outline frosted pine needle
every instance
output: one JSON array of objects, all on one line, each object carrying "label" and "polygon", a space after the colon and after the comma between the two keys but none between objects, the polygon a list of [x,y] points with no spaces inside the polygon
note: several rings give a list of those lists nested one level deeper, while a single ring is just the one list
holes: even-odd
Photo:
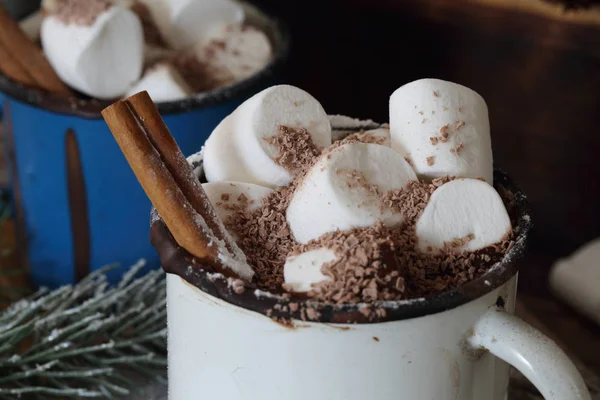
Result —
[{"label": "frosted pine needle", "polygon": [[112,399],[133,397],[137,389],[147,384],[164,384],[166,380],[166,290],[164,273],[160,270],[153,271],[140,278],[135,278],[146,263],[140,262],[132,267],[119,284],[112,286],[107,283],[106,272],[113,267],[107,267],[92,274],[75,286],[66,286],[50,292],[43,289],[27,298],[17,302],[0,314],[0,399],[40,399],[89,398]]}]

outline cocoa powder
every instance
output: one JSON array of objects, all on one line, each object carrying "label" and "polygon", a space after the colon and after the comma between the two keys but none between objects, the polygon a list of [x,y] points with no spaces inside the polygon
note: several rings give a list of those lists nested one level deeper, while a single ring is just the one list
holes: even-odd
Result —
[{"label": "cocoa powder", "polygon": [[254,269],[258,287],[273,292],[281,292],[281,287],[283,283],[283,266],[287,257],[295,243],[285,216],[286,209],[291,198],[293,187],[285,187],[275,191],[265,198],[261,207],[254,211],[248,213],[247,208],[237,208],[225,222],[226,227],[238,237],[238,244],[247,257],[249,263]]},{"label": "cocoa powder", "polygon": [[[365,175],[356,170],[339,169],[335,171],[350,189],[366,191],[366,201],[377,201],[381,211],[401,214],[404,220],[399,226],[387,227],[380,220],[368,227],[328,233],[317,239],[304,244],[296,243],[286,219],[287,208],[295,190],[320,157],[331,157],[331,152],[344,143],[353,142],[357,139],[336,142],[322,153],[314,145],[307,130],[281,126],[276,135],[265,140],[279,150],[276,162],[296,175],[288,187],[280,187],[264,199],[258,209],[250,212],[244,199],[237,198],[237,204],[231,204],[230,196],[226,194],[221,197],[221,205],[230,205],[233,212],[225,222],[227,228],[239,238],[238,242],[255,272],[255,285],[260,289],[303,300],[309,299],[315,301],[338,304],[357,303],[407,299],[439,293],[459,286],[483,274],[502,257],[514,245],[510,237],[497,244],[475,252],[465,252],[464,248],[474,236],[470,235],[446,243],[439,251],[422,252],[418,249],[415,226],[434,191],[455,177],[443,177],[427,181],[409,181],[403,189],[385,191],[370,182]],[[320,248],[328,248],[334,251],[337,259],[322,266],[321,272],[332,279],[314,285],[308,293],[296,294],[284,283],[283,268],[287,257]],[[300,311],[304,320],[319,319],[316,310],[293,303],[289,307]],[[505,200],[509,213],[514,204],[514,196],[500,188],[499,192]],[[367,308],[363,312],[378,315],[386,310]]]},{"label": "cocoa powder", "polygon": [[[317,284],[304,296],[316,301],[339,304],[372,302],[383,300],[398,300],[425,296],[445,291],[459,286],[483,274],[514,245],[509,236],[501,243],[476,252],[466,252],[461,249],[473,238],[468,236],[447,243],[442,250],[436,253],[424,253],[418,250],[415,228],[415,224],[427,204],[432,193],[440,186],[455,178],[447,177],[435,179],[430,183],[418,181],[409,182],[404,189],[382,192],[375,186],[368,183],[360,173],[342,170],[338,172],[348,179],[348,184],[358,190],[368,190],[380,199],[381,207],[404,215],[403,225],[388,228],[379,221],[372,226],[345,231],[334,231],[303,245],[295,241],[285,217],[286,211],[295,189],[315,160],[311,161],[288,187],[279,188],[264,200],[260,208],[250,213],[240,207],[225,223],[240,239],[239,243],[256,273],[256,284],[259,288],[276,293],[291,291],[284,283],[283,267],[288,256],[323,247],[333,249],[337,259],[323,266],[321,271],[332,280]],[[315,319],[315,314],[303,309],[304,319]],[[509,193],[502,193],[506,198],[510,198]],[[367,310],[375,313],[381,310]]]},{"label": "cocoa powder", "polygon": [[277,133],[273,136],[263,139],[268,143],[276,147],[278,153],[274,160],[276,163],[284,168],[295,176],[305,170],[308,166],[313,164],[315,160],[321,153],[312,140],[310,133],[305,128],[296,128],[284,126],[279,126]]},{"label": "cocoa powder", "polygon": [[65,24],[73,24],[83,26],[89,26],[93,24],[98,16],[112,7],[114,3],[110,0],[88,0],[84,1],[78,0],[64,0],[59,2],[51,14],[53,15]]}]

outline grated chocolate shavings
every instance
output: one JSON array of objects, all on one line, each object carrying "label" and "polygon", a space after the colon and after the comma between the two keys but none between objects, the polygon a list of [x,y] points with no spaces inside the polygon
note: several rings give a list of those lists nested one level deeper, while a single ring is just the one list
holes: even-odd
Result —
[{"label": "grated chocolate shavings", "polygon": [[444,243],[443,250],[447,252],[450,252],[456,249],[465,247],[470,242],[474,239],[474,234],[470,234],[462,238],[457,238],[449,242]]},{"label": "grated chocolate shavings", "polygon": [[88,0],[84,1],[78,0],[63,0],[58,3],[51,13],[53,15],[65,24],[71,24],[83,26],[91,26],[99,15],[108,10],[113,6],[113,2],[110,0]]},{"label": "grated chocolate shavings", "polygon": [[373,135],[367,133],[363,130],[349,135],[345,138],[340,141],[344,143],[367,143],[374,144],[383,145],[386,141],[385,137]]},{"label": "grated chocolate shavings", "polygon": [[429,166],[433,166],[435,162],[435,156],[430,156],[426,158],[427,165]]},{"label": "grated chocolate shavings", "polygon": [[433,96],[435,97],[439,97],[439,93],[437,91],[433,91]]},{"label": "grated chocolate shavings", "polygon": [[439,141],[438,137],[437,137],[433,136],[435,137],[430,137],[430,141],[432,145],[437,145],[438,143],[438,139]]},{"label": "grated chocolate shavings", "polygon": [[283,126],[279,126],[277,134],[264,139],[268,143],[276,147],[279,153],[274,160],[276,163],[284,168],[295,176],[300,172],[306,170],[307,167],[313,164],[322,152],[315,145],[309,132],[303,128],[295,128]]},{"label": "grated chocolate shavings", "polygon": [[441,128],[440,129],[440,133],[442,137],[447,138],[448,138],[449,134],[449,123]]},{"label": "grated chocolate shavings", "polygon": [[254,211],[250,212],[245,208],[237,209],[225,222],[226,227],[238,237],[238,244],[255,272],[260,287],[272,292],[280,292],[283,284],[283,266],[287,257],[295,243],[285,216],[286,211],[294,188],[289,186],[275,191],[265,198],[261,207]]},{"label": "grated chocolate shavings", "polygon": [[332,280],[314,285],[308,296],[316,300],[339,304],[377,301],[397,299],[403,296],[405,285],[399,266],[395,264],[394,247],[394,241],[380,222],[371,227],[344,232],[338,231],[327,234],[317,240],[296,247],[293,253],[300,253],[316,248],[325,247],[333,249],[337,256],[336,260],[323,266],[322,271],[324,275],[329,276]]},{"label": "grated chocolate shavings", "polygon": [[414,168],[415,167],[414,163],[410,154],[408,154],[404,156],[405,161],[412,167]]},{"label": "grated chocolate shavings", "polygon": [[[317,308],[310,307],[299,301],[308,298],[315,301],[338,304],[353,303],[371,303],[379,301],[406,299],[425,296],[445,291],[459,286],[483,274],[514,245],[509,235],[500,243],[477,252],[465,252],[464,247],[475,237],[471,235],[448,242],[438,251],[420,252],[415,232],[415,226],[435,189],[455,178],[447,177],[434,179],[429,183],[421,181],[408,182],[404,189],[383,192],[377,185],[370,184],[364,175],[354,170],[337,170],[349,187],[368,191],[379,203],[380,211],[402,214],[403,222],[400,226],[386,227],[379,221],[369,227],[329,233],[306,244],[299,244],[294,239],[286,219],[286,212],[293,192],[317,158],[316,153],[300,164],[298,173],[290,185],[276,190],[263,200],[261,207],[251,212],[245,207],[237,206],[225,223],[227,227],[238,238],[238,243],[255,272],[255,285],[260,289],[299,300],[289,304],[289,311],[298,312],[302,320],[318,320],[320,316]],[[300,295],[292,292],[291,287],[284,284],[283,267],[288,256],[323,247],[332,249],[337,256],[335,260],[322,266],[322,273],[332,279],[314,285],[308,293]],[[386,310],[373,306],[363,306],[360,310],[368,319],[383,318]],[[499,192],[508,204],[514,207],[514,196],[500,188]],[[234,291],[245,289],[232,281],[229,286]],[[244,199],[237,198],[244,205]]]},{"label": "grated chocolate shavings", "polygon": [[367,193],[372,194],[376,196],[380,196],[379,188],[377,185],[369,183],[368,179],[366,177],[362,172],[355,170],[336,169],[335,172],[338,175],[342,176],[347,188],[353,189],[360,188],[366,190]]},{"label": "grated chocolate shavings", "polygon": [[463,121],[456,121],[455,124],[455,129],[457,130],[464,126],[465,124],[465,122]]},{"label": "grated chocolate shavings", "polygon": [[462,141],[461,143],[454,147],[450,149],[450,152],[455,154],[458,155],[460,151],[464,148],[464,144]]}]

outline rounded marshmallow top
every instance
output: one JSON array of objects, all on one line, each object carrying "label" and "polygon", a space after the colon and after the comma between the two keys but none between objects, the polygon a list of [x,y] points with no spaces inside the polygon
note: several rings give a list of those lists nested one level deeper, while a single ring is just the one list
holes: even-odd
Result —
[{"label": "rounded marshmallow top", "polygon": [[349,230],[355,228],[369,226],[381,219],[389,227],[403,222],[402,215],[382,208],[381,196],[388,191],[404,188],[409,181],[416,180],[416,175],[404,158],[390,148],[381,145],[360,143],[347,143],[339,146],[324,153],[296,189],[290,202],[286,216],[295,239],[302,244],[336,230]]},{"label": "rounded marshmallow top", "polygon": [[252,26],[232,25],[220,27],[215,33],[211,40],[204,42],[197,46],[195,51],[199,59],[204,61],[216,69],[223,69],[229,72],[233,76],[235,80],[242,80],[256,73],[264,68],[268,63],[272,56],[272,48],[270,40],[264,32]]},{"label": "rounded marshmallow top", "polygon": [[473,90],[458,84],[436,79],[421,79],[402,86],[393,93],[390,99],[390,125],[392,148],[411,159],[418,176],[422,178],[434,178],[444,176],[451,176],[475,178],[484,178],[490,185],[493,181],[493,170],[491,140],[487,106],[482,97]]},{"label": "rounded marshmallow top", "polygon": [[203,183],[202,186],[206,193],[209,200],[213,206],[218,217],[222,220],[226,220],[234,211],[237,207],[244,207],[248,211],[253,211],[257,209],[261,206],[262,199],[266,198],[274,190],[261,186],[242,182],[222,181],[218,182]]},{"label": "rounded marshmallow top", "polygon": [[233,115],[229,115],[219,123],[205,143],[204,150],[204,158],[203,165],[206,178],[209,182],[228,181],[249,182],[255,182],[255,180],[242,160],[234,138],[234,130]]},{"label": "rounded marshmallow top", "polygon": [[275,162],[280,150],[268,141],[280,132],[280,127],[301,128],[306,129],[317,148],[323,149],[331,144],[331,127],[326,114],[319,102],[305,91],[289,85],[280,85],[271,87],[255,95],[241,105],[213,131],[205,147],[206,154],[205,165],[208,180],[237,180],[269,187],[286,186],[293,178],[293,174]]},{"label": "rounded marshmallow top", "polygon": [[205,41],[216,34],[219,29],[226,25],[238,24],[244,21],[245,15],[244,9],[241,4],[230,0],[169,0],[165,6],[164,1],[150,0],[144,0],[151,10],[159,28],[171,47],[177,50],[182,50],[190,48],[201,42]]},{"label": "rounded marshmallow top", "polygon": [[511,231],[511,221],[500,196],[492,186],[478,179],[457,179],[444,184],[435,190],[416,225],[416,232],[419,247],[421,251],[430,252],[441,249],[457,241],[462,242],[459,246],[461,250],[474,251],[501,242]]},{"label": "rounded marshmallow top", "polygon": [[131,88],[125,96],[128,97],[142,91],[147,91],[153,101],[157,103],[162,102],[177,101],[185,98],[192,94],[192,90],[176,70],[169,64],[164,63],[156,66],[145,73],[141,80]]},{"label": "rounded marshmallow top", "polygon": [[138,17],[129,9],[116,5],[99,15],[90,26],[65,23],[53,15],[44,18],[41,29],[41,37],[44,51],[51,65],[62,80],[70,86],[83,93],[99,99],[112,99],[122,96],[142,75],[144,44],[142,26]]}]

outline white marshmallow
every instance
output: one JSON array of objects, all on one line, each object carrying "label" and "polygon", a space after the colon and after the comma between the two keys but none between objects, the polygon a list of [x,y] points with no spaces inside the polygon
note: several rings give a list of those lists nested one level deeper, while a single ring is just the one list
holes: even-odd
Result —
[{"label": "white marshmallow", "polygon": [[368,184],[377,185],[381,194],[391,190],[404,188],[408,182],[417,179],[415,173],[404,159],[392,149],[380,145],[359,143],[348,143],[340,146],[322,155],[295,191],[288,207],[286,217],[295,238],[299,243],[304,243],[330,232],[369,226],[381,219],[386,225],[391,226],[401,223],[403,219],[402,215],[387,210],[382,212],[380,197],[357,184],[346,174],[356,171],[364,177]]},{"label": "white marshmallow", "polygon": [[574,254],[567,258],[558,260],[551,269],[549,279],[552,290],[561,298],[583,314],[600,324],[600,292],[598,289],[600,285],[600,239],[596,239],[577,250]]},{"label": "white marshmallow", "polygon": [[118,6],[114,6],[99,15],[90,27],[64,23],[54,16],[47,16],[42,23],[41,37],[45,53],[49,61],[61,79],[74,88],[90,96],[101,99],[112,99],[122,96],[139,79],[142,72],[144,42],[141,21],[131,10]]},{"label": "white marshmallow", "polygon": [[268,196],[274,190],[261,186],[240,182],[230,182],[224,181],[222,182],[212,182],[202,184],[208,198],[213,206],[218,217],[223,221],[233,213],[231,206],[239,206],[244,204],[241,197],[242,195],[247,199],[247,211],[253,211],[260,208],[262,199]]},{"label": "white marshmallow", "polygon": [[[205,164],[208,180],[237,180],[269,187],[285,186],[293,179],[292,174],[274,161],[279,151],[276,146],[267,143],[267,139],[278,134],[280,125],[295,128],[305,128],[310,133],[313,142],[318,148],[322,149],[331,145],[331,127],[326,114],[319,102],[306,92],[298,88],[287,85],[280,85],[271,87],[255,95],[240,106],[228,118],[226,125],[231,124],[233,135],[224,134],[225,127],[220,126],[216,128],[206,145],[207,157]],[[209,143],[215,134],[214,144]],[[238,172],[236,168],[245,168]]]},{"label": "white marshmallow", "polygon": [[390,132],[389,128],[380,128],[376,129],[357,132],[351,136],[352,139],[357,140],[364,143],[369,143],[381,145],[391,147],[391,141]]},{"label": "white marshmallow", "polygon": [[470,241],[460,250],[474,251],[501,242],[511,231],[511,221],[500,196],[492,186],[478,179],[456,179],[441,186],[435,190],[416,225],[416,233],[420,250],[425,252],[443,248],[444,245],[458,239],[463,239],[473,235]]},{"label": "white marshmallow", "polygon": [[159,29],[171,47],[178,50],[188,49],[199,43],[207,41],[210,37],[214,36],[219,29],[226,25],[243,23],[245,15],[243,7],[234,1],[227,0],[142,0],[149,7]]},{"label": "white marshmallow", "polygon": [[251,26],[231,25],[221,27],[215,34],[215,37],[208,41],[204,42],[196,48],[196,53],[199,59],[210,64],[214,69],[225,69],[233,76],[235,80],[241,80],[253,75],[264,68],[272,58],[272,49],[271,44],[266,34],[260,30]]},{"label": "white marshmallow", "polygon": [[186,98],[192,94],[192,90],[176,70],[170,64],[162,63],[147,71],[140,81],[134,85],[126,95],[127,97],[142,91],[147,91],[152,99],[156,103],[180,100]]},{"label": "white marshmallow", "polygon": [[[421,79],[402,86],[393,93],[390,99],[390,120],[392,147],[404,156],[410,156],[419,177],[432,178],[443,176],[453,176],[475,178],[484,178],[490,185],[493,181],[492,150],[487,106],[483,98],[473,90],[457,84],[436,79]],[[447,142],[439,141],[434,145],[429,138],[439,138],[446,129],[448,134]]]},{"label": "white marshmallow", "polygon": [[324,275],[321,271],[322,266],[335,260],[336,256],[333,250],[325,248],[312,250],[295,256],[288,257],[284,266],[284,278],[285,284],[289,285],[294,292],[307,292],[311,289],[313,284],[331,280],[331,278]]},{"label": "white marshmallow", "polygon": [[211,134],[205,143],[204,148],[204,160],[203,165],[206,178],[208,182],[229,181],[247,182],[251,183],[257,180],[249,173],[249,169],[243,162],[235,142],[234,135],[233,113],[221,121]]}]

